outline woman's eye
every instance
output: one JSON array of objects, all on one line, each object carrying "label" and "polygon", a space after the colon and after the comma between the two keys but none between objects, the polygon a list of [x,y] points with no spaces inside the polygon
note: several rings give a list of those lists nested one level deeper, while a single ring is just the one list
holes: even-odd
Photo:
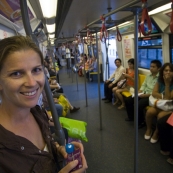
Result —
[{"label": "woman's eye", "polygon": [[33,70],[33,71],[37,73],[42,71],[44,70],[40,67],[38,67]]},{"label": "woman's eye", "polygon": [[21,73],[17,71],[18,72],[14,72],[9,76],[18,77],[22,74]]}]

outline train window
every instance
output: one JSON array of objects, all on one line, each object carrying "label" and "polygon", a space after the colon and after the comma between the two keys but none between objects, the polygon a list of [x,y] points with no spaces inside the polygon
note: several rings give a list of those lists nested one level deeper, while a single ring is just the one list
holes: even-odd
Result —
[{"label": "train window", "polygon": [[142,68],[148,69],[150,68],[150,64],[151,60],[157,59],[161,61],[163,64],[162,47],[162,40],[161,36],[155,36],[153,37],[149,37],[139,38],[138,45],[138,59],[139,67]]}]

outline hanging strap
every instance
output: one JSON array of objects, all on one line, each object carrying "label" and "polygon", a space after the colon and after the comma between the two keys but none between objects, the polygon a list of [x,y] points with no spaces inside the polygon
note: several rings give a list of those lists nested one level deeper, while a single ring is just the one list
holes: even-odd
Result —
[{"label": "hanging strap", "polygon": [[141,25],[139,23],[138,28],[139,37],[141,37]]},{"label": "hanging strap", "polygon": [[87,40],[86,40],[88,44],[91,44],[93,39],[92,37],[92,33],[91,35],[89,28],[87,28]]},{"label": "hanging strap", "polygon": [[106,40],[108,36],[108,33],[106,29],[105,23],[105,19],[102,15],[101,17],[102,25],[100,32],[100,40],[105,43],[106,43]]},{"label": "hanging strap", "polygon": [[172,10],[171,15],[170,28],[171,33],[173,34],[173,0],[171,0],[172,4],[171,3],[171,8]]},{"label": "hanging strap", "polygon": [[122,41],[122,37],[120,32],[118,26],[116,28],[117,35],[117,39],[120,43]]},{"label": "hanging strap", "polygon": [[[144,36],[150,35],[152,30],[152,27],[151,20],[148,14],[147,4],[147,0],[142,0],[142,14],[141,25],[140,23],[141,27],[141,31]],[[148,28],[148,30],[145,29],[145,25],[147,24]]]}]

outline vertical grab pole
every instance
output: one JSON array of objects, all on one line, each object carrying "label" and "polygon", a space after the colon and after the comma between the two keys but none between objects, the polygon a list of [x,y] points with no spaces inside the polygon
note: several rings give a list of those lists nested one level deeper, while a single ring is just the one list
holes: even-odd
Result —
[{"label": "vertical grab pole", "polygon": [[137,7],[134,11],[134,22],[135,26],[134,35],[134,45],[135,43],[134,47],[135,63],[135,89],[134,106],[134,112],[135,124],[134,122],[135,128],[134,127],[135,133],[135,139],[134,144],[135,142],[134,148],[135,146],[134,151],[134,172],[137,173],[138,173],[138,105],[137,107],[138,103],[138,79],[137,81],[138,77],[138,16],[139,10]]},{"label": "vertical grab pole", "polygon": [[98,80],[98,88],[99,102],[99,108],[100,122],[100,130],[102,130],[102,117],[101,104],[101,100],[100,85],[100,69],[101,71],[99,62],[98,49],[98,42],[97,31],[96,33],[96,48],[97,52],[96,50],[97,62],[97,66]]},{"label": "vertical grab pole", "polygon": [[[77,91],[78,91],[78,76],[77,76],[77,72],[75,74],[76,76]],[[74,56],[74,63],[76,65],[76,59],[77,59],[77,55],[75,51],[75,56]],[[75,50],[76,51],[76,50]]]},{"label": "vertical grab pole", "polygon": [[[85,93],[86,103],[86,107],[88,107],[88,102],[87,95],[87,91],[86,78],[85,65],[85,60],[83,58],[84,70],[84,75],[85,89]],[[84,46],[85,44],[83,39],[83,41],[83,55],[84,53]]]},{"label": "vertical grab pole", "polygon": [[[47,78],[45,75],[46,80],[44,88],[45,88],[46,95],[50,106],[50,109],[52,113],[54,123],[55,131],[55,140],[61,145],[65,145],[65,136],[60,124],[58,117],[58,116],[53,99],[52,94],[50,89],[49,84],[47,80]],[[28,14],[28,10],[27,1],[25,0],[20,0],[20,9],[21,7],[22,18],[26,34],[32,38],[33,40],[37,45],[39,47],[38,41],[37,40],[32,33],[32,29],[31,28]]]}]

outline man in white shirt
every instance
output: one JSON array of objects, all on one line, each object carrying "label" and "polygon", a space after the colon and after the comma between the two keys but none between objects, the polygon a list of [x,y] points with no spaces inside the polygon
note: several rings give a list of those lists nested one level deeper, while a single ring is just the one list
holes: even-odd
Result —
[{"label": "man in white shirt", "polygon": [[103,100],[107,100],[104,102],[106,103],[112,102],[112,88],[116,87],[117,86],[117,82],[121,79],[122,73],[126,72],[125,71],[125,69],[121,64],[121,59],[117,58],[114,62],[117,67],[117,68],[113,74],[111,75],[109,79],[105,81],[104,86],[104,92],[105,98],[101,99]]}]

